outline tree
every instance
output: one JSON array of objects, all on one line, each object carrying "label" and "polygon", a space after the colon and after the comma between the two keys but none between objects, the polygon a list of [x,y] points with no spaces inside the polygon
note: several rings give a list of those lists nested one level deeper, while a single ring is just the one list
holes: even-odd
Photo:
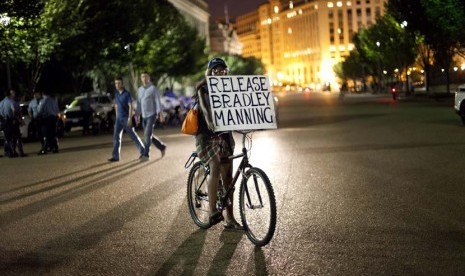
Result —
[{"label": "tree", "polygon": [[465,32],[463,28],[465,17],[465,6],[464,1],[452,0],[390,0],[388,7],[390,13],[400,22],[404,21],[408,22],[408,29],[413,33],[418,32],[424,36],[424,43],[430,47],[434,54],[435,61],[445,69],[447,86],[447,91],[449,91],[449,71],[451,68],[453,56],[457,53],[462,53],[465,39]]},{"label": "tree", "polygon": [[416,42],[415,37],[410,36],[392,16],[386,14],[377,20],[376,24],[369,27],[370,28],[360,30],[354,37],[354,44],[360,58],[360,62],[367,65],[365,68],[366,72],[377,78],[380,86],[382,83],[383,70],[391,74],[397,68],[404,68],[404,71],[407,75],[407,67],[415,61],[416,53]]},{"label": "tree", "polygon": [[1,59],[4,60],[8,57],[13,67],[17,69],[21,67],[25,68],[27,85],[29,92],[34,91],[40,79],[44,63],[49,60],[59,43],[59,36],[50,29],[50,23],[47,12],[47,3],[43,1],[6,1],[0,4],[0,9],[5,12],[11,19],[10,23],[2,34],[0,47],[8,51],[2,51]]},{"label": "tree", "polygon": [[244,57],[237,55],[225,55],[224,58],[229,68],[229,74],[234,75],[260,75],[264,74],[264,67],[261,61],[254,57]]}]

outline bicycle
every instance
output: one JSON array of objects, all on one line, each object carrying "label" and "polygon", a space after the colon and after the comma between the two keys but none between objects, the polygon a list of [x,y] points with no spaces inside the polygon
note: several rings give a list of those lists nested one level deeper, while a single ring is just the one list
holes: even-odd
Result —
[{"label": "bicycle", "polygon": [[[230,204],[229,199],[230,194],[234,192],[235,186],[240,175],[242,178],[239,189],[239,210],[242,224],[249,240],[256,246],[264,246],[270,242],[274,234],[276,226],[276,201],[273,189],[270,180],[263,170],[252,166],[249,162],[249,157],[247,154],[251,149],[251,145],[252,137],[247,134],[250,132],[235,131],[242,134],[242,153],[227,157],[231,159],[243,158],[242,159],[233,177],[232,183],[228,189],[223,186],[221,179],[218,188],[217,210],[221,212]],[[208,205],[207,178],[210,172],[209,166],[204,164],[200,161],[195,162],[198,153],[194,151],[186,162],[185,167],[187,169],[193,164],[189,172],[187,183],[187,195],[190,214],[195,224],[201,228],[206,229],[210,228],[209,217],[210,214]],[[250,148],[246,149],[246,138],[250,143]]]}]

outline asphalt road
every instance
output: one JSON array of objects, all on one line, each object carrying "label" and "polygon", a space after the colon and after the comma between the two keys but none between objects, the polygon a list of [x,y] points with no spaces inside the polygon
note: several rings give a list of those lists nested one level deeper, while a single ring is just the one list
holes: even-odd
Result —
[{"label": "asphalt road", "polygon": [[464,174],[465,130],[447,98],[441,102],[425,99],[402,99],[396,103],[386,96],[348,95],[341,104],[335,95],[323,94],[288,95],[280,98],[280,121],[278,129],[253,133],[251,164],[263,169],[272,181],[278,204],[278,220],[276,233],[270,244],[261,248],[255,248],[243,233],[223,231],[221,224],[205,231],[198,229],[189,216],[186,200],[186,186],[187,172],[183,166],[194,145],[193,138],[180,134],[178,129],[155,130],[168,145],[166,156],[162,159],[157,151],[150,162],[139,162],[136,148],[126,136],[122,147],[122,160],[118,163],[107,163],[112,147],[111,134],[81,137],[76,132],[60,140],[61,153],[37,157],[38,142],[24,145],[29,157],[12,159],[0,157],[0,275],[465,275],[465,178]]}]

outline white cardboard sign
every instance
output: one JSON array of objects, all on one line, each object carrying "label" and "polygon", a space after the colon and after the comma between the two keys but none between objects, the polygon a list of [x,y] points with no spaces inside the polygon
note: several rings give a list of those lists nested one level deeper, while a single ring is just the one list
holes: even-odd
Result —
[{"label": "white cardboard sign", "polygon": [[216,131],[248,130],[261,129],[276,129],[277,127],[273,96],[270,88],[269,77],[262,75],[245,75],[231,76],[207,76],[207,82],[213,123]]}]

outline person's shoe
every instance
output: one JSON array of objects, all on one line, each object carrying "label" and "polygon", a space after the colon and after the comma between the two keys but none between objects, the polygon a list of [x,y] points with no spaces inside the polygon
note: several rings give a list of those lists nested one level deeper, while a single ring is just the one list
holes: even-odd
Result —
[{"label": "person's shoe", "polygon": [[149,156],[145,155],[140,155],[139,160],[142,161],[149,161],[150,157],[149,159]]},{"label": "person's shoe", "polygon": [[15,158],[19,156],[17,152],[15,152],[8,157],[12,158]]},{"label": "person's shoe", "polygon": [[245,228],[236,221],[234,220],[232,221],[223,223],[225,224],[223,225],[225,230],[234,230],[243,231],[244,229]]},{"label": "person's shoe", "polygon": [[109,158],[108,161],[111,162],[117,162],[120,160],[115,158],[111,157],[113,158]]},{"label": "person's shoe", "polygon": [[42,150],[38,152],[38,155],[43,155],[47,154],[47,151],[46,150]]},{"label": "person's shoe", "polygon": [[221,212],[217,211],[216,211],[212,213],[209,218],[209,226],[211,227],[216,224],[217,224],[225,219],[224,218]]},{"label": "person's shoe", "polygon": [[161,157],[163,158],[165,156],[166,150],[167,147],[165,146],[161,151]]},{"label": "person's shoe", "polygon": [[60,151],[58,150],[60,149],[56,148],[52,150],[53,153],[57,153]]}]

